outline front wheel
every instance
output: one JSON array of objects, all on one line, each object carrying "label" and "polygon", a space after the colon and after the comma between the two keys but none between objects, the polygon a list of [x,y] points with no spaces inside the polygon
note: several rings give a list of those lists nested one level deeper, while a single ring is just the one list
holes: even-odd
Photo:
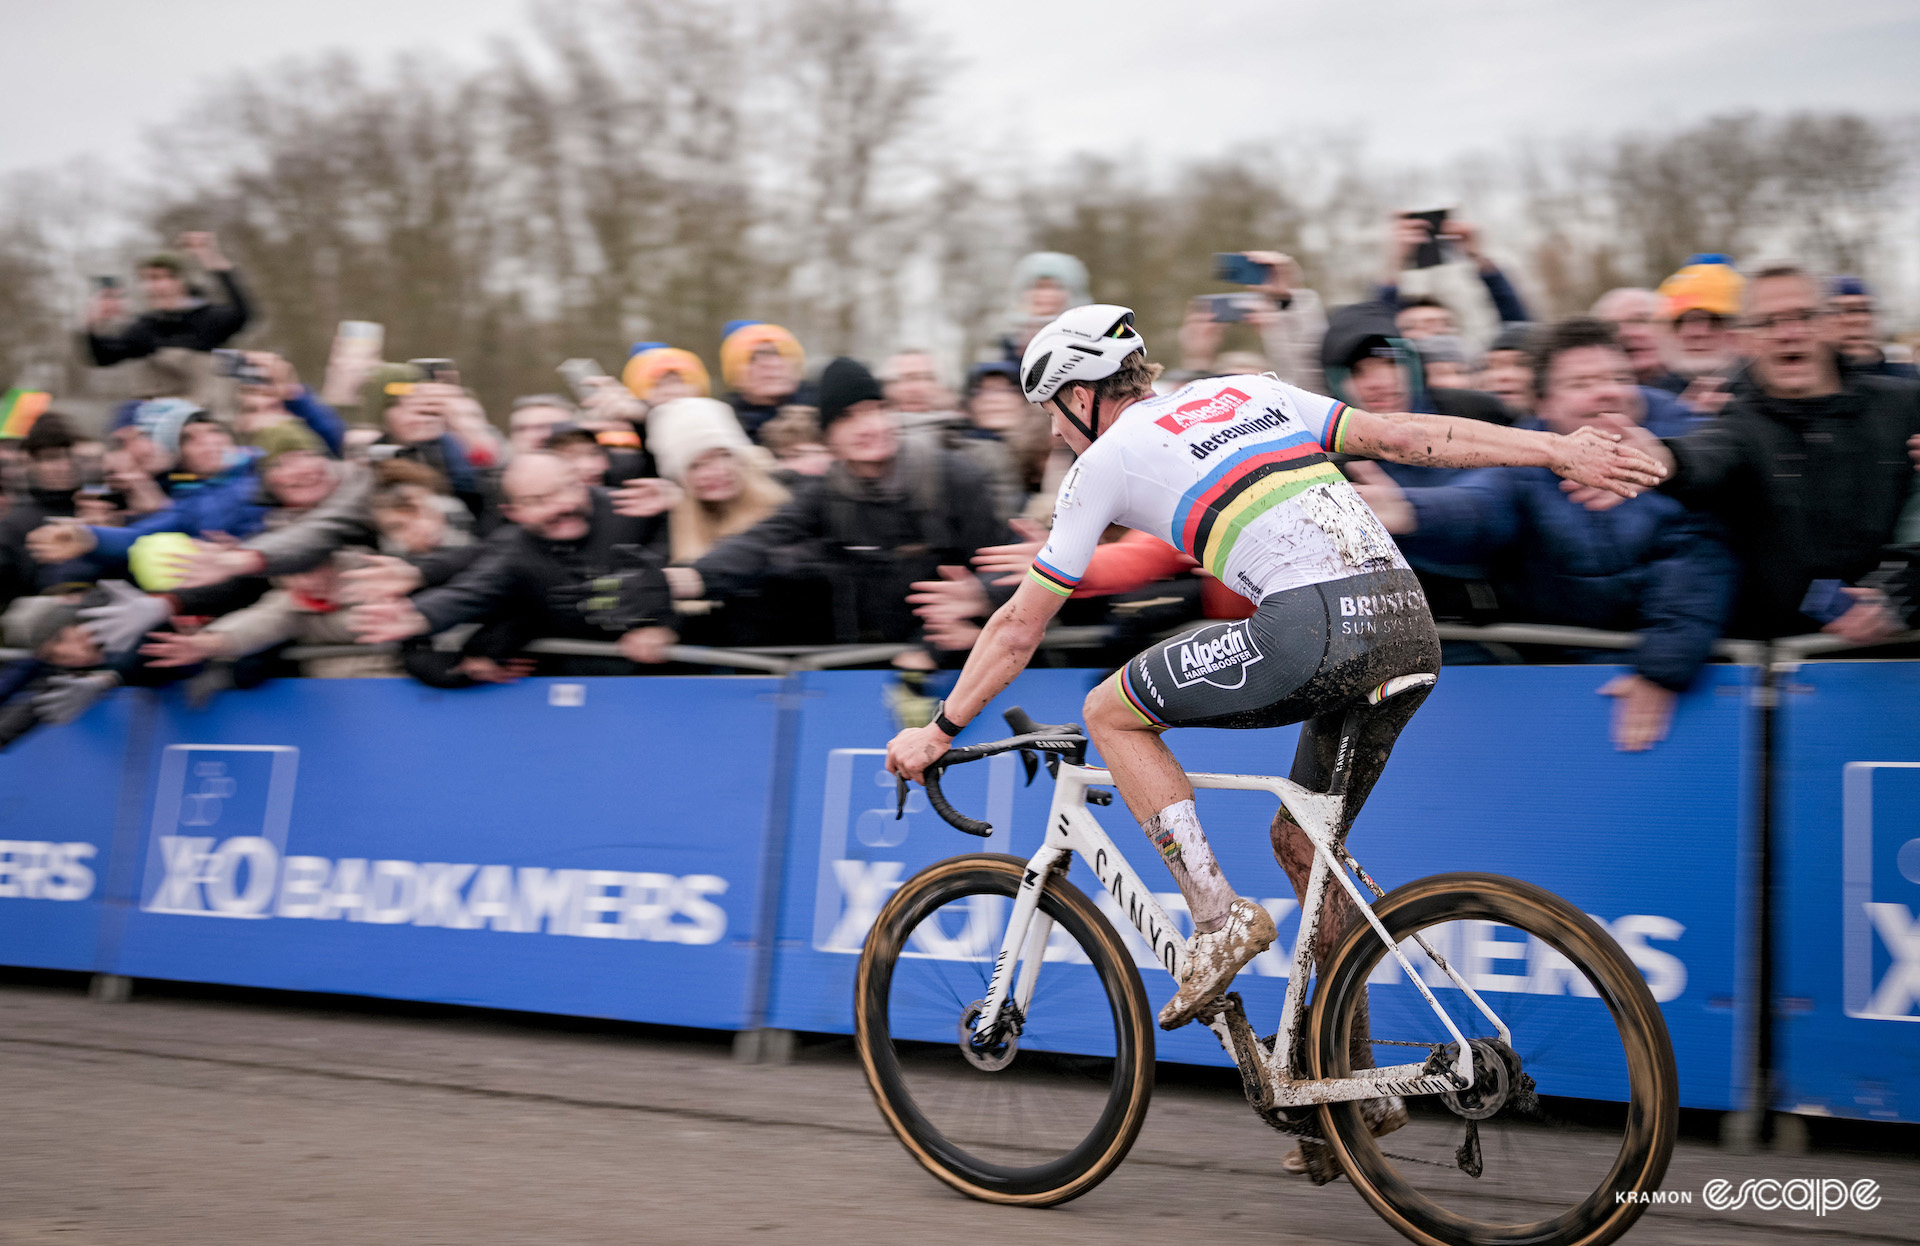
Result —
[{"label": "front wheel", "polygon": [[[1143,1123],[1154,1080],[1152,1015],[1137,970],[1115,931],[1084,894],[1058,873],[1047,881],[1012,981],[1016,987],[998,1032],[982,1035],[976,1025],[1027,862],[1010,856],[978,853],[942,861],[910,879],[886,904],[869,933],[856,978],[855,1033],[870,1087],[888,1124],[918,1161],[943,1182],[972,1197],[999,1203],[1046,1207],[1090,1190],[1122,1161]],[[1030,994],[1019,985],[1037,972]]]},{"label": "front wheel", "polygon": [[[1642,974],[1605,930],[1578,909],[1537,886],[1489,874],[1451,874],[1416,881],[1382,896],[1372,910],[1474,1050],[1476,1083],[1467,1091],[1407,1100],[1403,1127],[1375,1138],[1383,1114],[1378,1104],[1334,1103],[1321,1108],[1321,1126],[1335,1159],[1374,1209],[1405,1237],[1430,1246],[1602,1246],[1623,1234],[1641,1214],[1665,1173],[1677,1130],[1677,1075],[1666,1026]],[[1314,1076],[1346,1076],[1354,1066],[1415,1064],[1437,1055],[1450,1070],[1457,1055],[1451,1035],[1369,926],[1347,931],[1333,955],[1310,1022]],[[1417,942],[1417,934],[1455,970],[1509,1029],[1511,1046]]]}]

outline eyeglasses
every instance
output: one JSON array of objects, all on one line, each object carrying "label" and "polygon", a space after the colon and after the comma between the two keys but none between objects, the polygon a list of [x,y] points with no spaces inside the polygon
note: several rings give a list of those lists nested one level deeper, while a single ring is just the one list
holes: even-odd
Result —
[{"label": "eyeglasses", "polygon": [[1819,319],[1822,313],[1816,309],[1801,308],[1784,311],[1765,316],[1748,317],[1744,322],[1745,327],[1756,331],[1767,332],[1776,331],[1787,326],[1803,326],[1810,325]]}]

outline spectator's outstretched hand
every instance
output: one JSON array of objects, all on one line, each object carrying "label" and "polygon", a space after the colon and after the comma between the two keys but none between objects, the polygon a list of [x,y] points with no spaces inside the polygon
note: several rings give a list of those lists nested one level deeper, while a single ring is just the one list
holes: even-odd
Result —
[{"label": "spectator's outstretched hand", "polygon": [[343,597],[349,604],[365,604],[402,599],[421,587],[423,580],[420,570],[401,558],[383,555],[367,555],[360,566],[342,573]]},{"label": "spectator's outstretched hand", "polygon": [[47,679],[45,688],[33,698],[33,708],[42,721],[55,725],[67,724],[77,718],[99,699],[119,685],[120,677],[111,671],[94,671],[85,673],[56,674]]},{"label": "spectator's outstretched hand", "polygon": [[348,615],[348,626],[361,644],[394,643],[429,631],[431,624],[409,601],[402,600],[353,606]]},{"label": "spectator's outstretched hand", "polygon": [[1674,466],[1672,454],[1646,430],[1623,416],[1602,417],[1599,428],[1590,424],[1559,440],[1555,448],[1565,459],[1551,468],[1565,479],[1561,487],[1578,503],[1592,510],[1605,510],[1670,476]]},{"label": "spectator's outstretched hand", "polygon": [[1616,698],[1612,727],[1612,742],[1619,751],[1645,751],[1666,738],[1677,696],[1672,691],[1639,675],[1623,675],[1610,681],[1599,690],[1599,694]]},{"label": "spectator's outstretched hand", "polygon": [[991,608],[983,583],[964,567],[942,566],[938,568],[939,580],[913,582],[906,600],[928,626],[963,623],[991,612]]},{"label": "spectator's outstretched hand", "polygon": [[1725,378],[1715,375],[1702,375],[1693,379],[1679,398],[1681,402],[1708,416],[1717,416],[1732,398],[1731,391],[1727,389]]},{"label": "spectator's outstretched hand", "polygon": [[475,683],[509,684],[533,673],[537,663],[532,658],[513,657],[503,663],[481,656],[469,656],[458,663],[457,670]]},{"label": "spectator's outstretched hand", "polygon": [[54,565],[84,556],[94,548],[97,542],[92,532],[84,525],[69,519],[56,519],[29,532],[26,539],[28,551],[35,561],[47,565]]},{"label": "spectator's outstretched hand", "polygon": [[1204,371],[1210,369],[1220,349],[1227,326],[1215,320],[1211,312],[1200,306],[1190,305],[1178,334],[1178,340],[1183,368],[1193,371]]},{"label": "spectator's outstretched hand", "polygon": [[171,632],[153,632],[149,638],[149,643],[141,647],[140,654],[147,659],[146,665],[158,668],[171,668],[197,665],[224,652],[224,639],[218,633],[200,632],[189,635]]},{"label": "spectator's outstretched hand", "polygon": [[1391,535],[1406,535],[1418,530],[1417,517],[1403,490],[1375,463],[1364,460],[1354,460],[1345,466],[1354,487]]},{"label": "spectator's outstretched hand", "polygon": [[230,537],[223,540],[195,541],[193,553],[164,555],[159,560],[164,569],[180,576],[179,587],[188,588],[203,587],[224,582],[235,577],[258,573],[261,563],[260,555],[237,547]]},{"label": "spectator's outstretched hand", "polygon": [[633,629],[619,637],[618,646],[623,657],[638,664],[658,664],[668,660],[667,649],[678,641],[677,632],[665,627],[654,626]]},{"label": "spectator's outstretched hand", "polygon": [[636,518],[648,518],[662,514],[677,504],[684,494],[680,486],[664,478],[645,477],[632,480],[612,491],[610,496],[613,509],[619,515]]},{"label": "spectator's outstretched hand", "polygon": [[79,610],[84,629],[109,657],[116,657],[132,650],[142,638],[165,621],[170,611],[166,598],[148,594],[122,580],[101,581],[98,587],[106,593],[108,602]]},{"label": "spectator's outstretched hand", "polygon": [[1840,590],[1855,601],[1844,614],[1826,625],[1822,630],[1854,644],[1868,644],[1894,634],[1899,630],[1898,623],[1883,594],[1874,589],[1849,587]]},{"label": "spectator's outstretched hand", "polygon": [[923,637],[936,648],[947,651],[971,651],[984,629],[968,621],[955,622],[929,623],[923,630]]},{"label": "spectator's outstretched hand", "polygon": [[993,577],[992,582],[1000,586],[1017,585],[1030,569],[1033,560],[1044,546],[1046,533],[1036,522],[1022,518],[1014,518],[1008,524],[1016,534],[1024,538],[1020,543],[985,547],[976,552],[971,561],[981,575]]},{"label": "spectator's outstretched hand", "polygon": [[1914,464],[1916,471],[1920,471],[1920,434],[1909,438],[1907,443],[1910,459]]}]

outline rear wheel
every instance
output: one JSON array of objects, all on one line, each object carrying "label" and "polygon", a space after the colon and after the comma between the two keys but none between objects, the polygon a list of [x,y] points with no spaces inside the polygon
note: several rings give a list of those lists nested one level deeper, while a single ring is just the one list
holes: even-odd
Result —
[{"label": "rear wheel", "polygon": [[[1664,1176],[1677,1129],[1677,1077],[1666,1025],[1640,971],[1601,926],[1567,902],[1531,884],[1492,875],[1452,874],[1420,880],[1382,896],[1372,910],[1475,1051],[1475,1084],[1469,1091],[1407,1100],[1409,1124],[1376,1140],[1356,1102],[1324,1105],[1320,1123],[1337,1161],[1375,1210],[1410,1240],[1440,1246],[1595,1246],[1615,1240],[1636,1221]],[[1343,938],[1314,1002],[1312,1063],[1316,1076],[1345,1076],[1357,1063],[1416,1064],[1437,1050],[1453,1068],[1454,1040],[1370,927],[1362,926]],[[1511,1048],[1499,1043],[1498,1031],[1411,937],[1418,934],[1456,969],[1511,1031]]]},{"label": "rear wheel", "polygon": [[976,1024],[1027,861],[996,854],[976,854],[943,861],[911,878],[885,906],[869,933],[856,980],[855,1036],[871,1089],[889,1125],[919,1162],[954,1189],[985,1201],[1036,1206],[1060,1203],[1088,1191],[1122,1162],[1143,1122],[1152,1090],[1154,1061],[1152,1018],[1137,970],[1115,931],[1083,893],[1058,874],[1047,880],[1013,983],[1040,972],[1025,1008],[1010,1007],[998,1034],[981,1035]]}]

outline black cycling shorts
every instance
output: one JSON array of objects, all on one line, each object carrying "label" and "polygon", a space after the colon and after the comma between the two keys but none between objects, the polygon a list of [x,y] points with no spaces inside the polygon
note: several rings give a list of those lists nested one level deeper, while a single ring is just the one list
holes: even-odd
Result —
[{"label": "black cycling shorts", "polygon": [[1206,624],[1151,647],[1128,662],[1115,679],[1121,697],[1149,725],[1253,729],[1305,722],[1290,778],[1312,790],[1324,790],[1346,710],[1360,706],[1367,715],[1348,782],[1349,816],[1359,810],[1399,732],[1430,690],[1424,684],[1381,699],[1377,694],[1398,676],[1438,674],[1441,646],[1424,596],[1412,571],[1392,569],[1270,594],[1250,618]]}]

